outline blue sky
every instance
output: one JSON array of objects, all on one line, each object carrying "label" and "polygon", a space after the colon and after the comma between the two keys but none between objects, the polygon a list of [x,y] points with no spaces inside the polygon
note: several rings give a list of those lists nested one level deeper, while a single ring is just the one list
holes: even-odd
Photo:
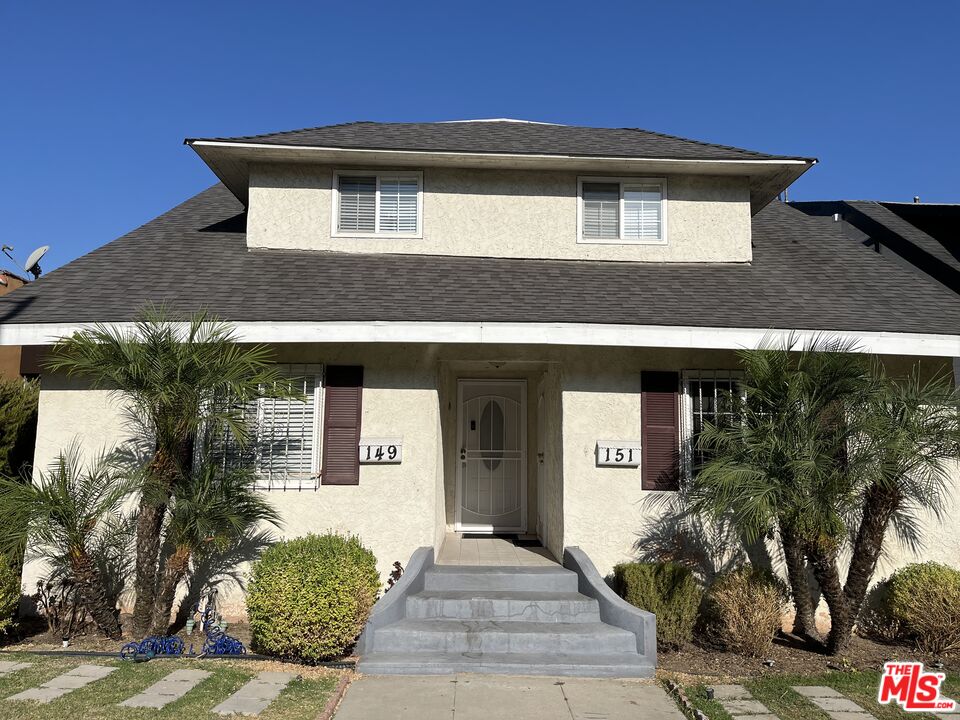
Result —
[{"label": "blue sky", "polygon": [[0,165],[0,241],[14,246],[19,261],[38,244],[52,245],[44,269],[52,269],[128,231],[216,181],[182,140],[186,136],[251,134],[362,119],[402,121],[510,117],[572,124],[639,127],[770,152],[817,156],[822,162],[791,188],[791,199],[858,198],[960,202],[960,51],[957,46],[960,4],[954,1],[662,2],[438,2],[389,3],[257,2],[14,2],[0,2],[0,128],[4,142]]}]

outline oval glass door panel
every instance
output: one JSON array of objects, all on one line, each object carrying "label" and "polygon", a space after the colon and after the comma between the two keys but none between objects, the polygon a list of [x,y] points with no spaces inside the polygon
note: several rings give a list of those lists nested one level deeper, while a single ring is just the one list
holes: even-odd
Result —
[{"label": "oval glass door panel", "polygon": [[461,394],[459,426],[461,443],[458,472],[459,527],[464,530],[505,531],[518,531],[522,529],[525,507],[525,432],[524,397],[525,387],[521,381],[461,381]]}]

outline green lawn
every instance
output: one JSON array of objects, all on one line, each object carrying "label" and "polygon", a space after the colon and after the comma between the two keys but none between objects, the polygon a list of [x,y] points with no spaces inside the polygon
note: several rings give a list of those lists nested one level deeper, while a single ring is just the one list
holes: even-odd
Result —
[{"label": "green lawn", "polygon": [[[281,667],[254,662],[219,660],[155,660],[141,664],[101,657],[55,657],[3,652],[0,659],[33,663],[32,667],[0,678],[0,718],[15,720],[51,720],[72,717],[87,720],[148,720],[173,718],[195,720],[222,719],[209,711],[263,669],[277,669],[298,672],[297,666],[288,665]],[[260,717],[264,720],[313,720],[325,704],[336,683],[337,675],[303,668],[304,680],[294,680]],[[111,665],[120,668],[107,677],[46,704],[29,701],[5,701],[6,697],[39,684],[81,664]],[[214,673],[183,697],[160,710],[144,708],[120,708],[117,703],[137,694],[175,669],[202,669]]]},{"label": "green lawn", "polygon": [[[751,678],[741,682],[755,698],[763,703],[782,720],[829,720],[829,716],[790,688],[793,686],[806,685],[828,686],[837,690],[880,720],[890,720],[908,718],[915,720],[934,720],[933,715],[903,712],[897,705],[881,705],[876,702],[880,673],[874,670],[848,673],[836,672],[822,675],[786,676],[771,675],[763,678]],[[732,720],[731,716],[724,712],[719,702],[706,700],[705,685],[687,685],[684,690],[695,706],[703,711],[713,720]],[[953,699],[960,699],[960,675],[948,674],[942,693]]]}]

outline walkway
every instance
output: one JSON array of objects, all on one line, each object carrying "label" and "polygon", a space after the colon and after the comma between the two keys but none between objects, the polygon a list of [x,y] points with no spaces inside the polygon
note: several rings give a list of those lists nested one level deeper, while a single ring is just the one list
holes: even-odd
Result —
[{"label": "walkway", "polygon": [[503,676],[461,675],[453,676],[363,676],[349,687],[334,720],[367,720],[378,717],[388,717],[394,720],[566,720],[683,720],[683,715],[665,691],[650,681]]}]

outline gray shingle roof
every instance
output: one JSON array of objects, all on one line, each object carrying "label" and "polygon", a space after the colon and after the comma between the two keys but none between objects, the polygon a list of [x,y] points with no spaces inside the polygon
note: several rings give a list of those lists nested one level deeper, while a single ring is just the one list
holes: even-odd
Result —
[{"label": "gray shingle roof", "polygon": [[775,202],[754,217],[754,262],[749,265],[720,264],[684,265],[274,251],[247,251],[240,203],[221,185],[216,185],[136,230],[0,299],[0,323],[123,321],[131,319],[144,302],[165,303],[182,312],[203,307],[230,321],[450,321],[573,322],[938,333],[955,334],[960,326],[960,300],[953,292],[845,238],[829,219],[813,217]]},{"label": "gray shingle roof", "polygon": [[719,160],[809,159],[775,155],[692,140],[636,128],[599,128],[510,121],[465,121],[436,123],[394,123],[358,122],[258,135],[227,138],[203,138],[208,141],[327,147],[337,148],[478,153],[505,153],[516,154]]}]

